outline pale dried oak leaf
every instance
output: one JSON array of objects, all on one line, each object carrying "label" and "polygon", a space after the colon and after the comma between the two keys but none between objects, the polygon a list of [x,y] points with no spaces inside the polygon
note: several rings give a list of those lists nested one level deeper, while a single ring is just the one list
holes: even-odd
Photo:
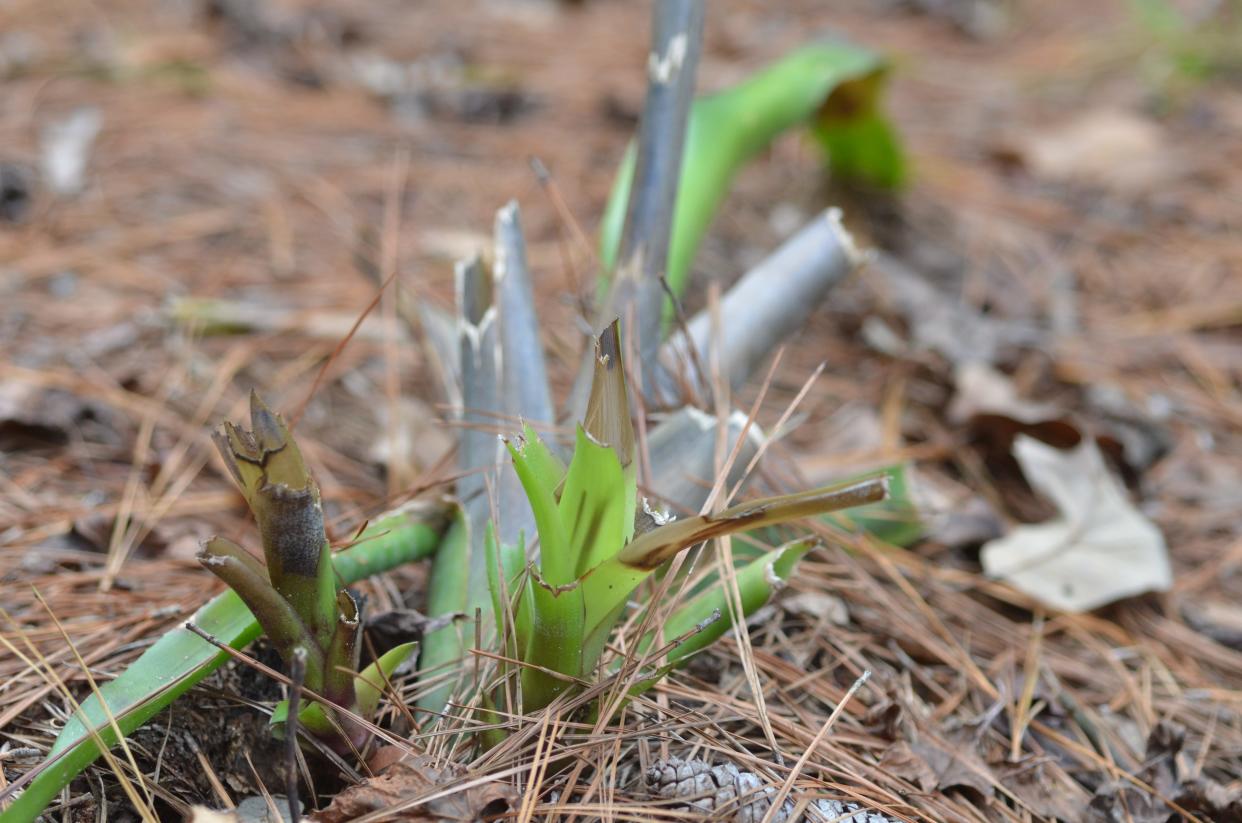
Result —
[{"label": "pale dried oak leaf", "polygon": [[1014,441],[1013,452],[1032,488],[1054,501],[1061,517],[1041,524],[1016,526],[1009,534],[984,545],[981,558],[984,570],[991,577],[1002,579],[1051,608],[1069,612],[1084,612],[1143,592],[1168,590],[1173,580],[1163,533],[1131,504],[1124,489],[1109,472],[1094,440],[1086,438],[1072,450],[1059,450],[1023,434]]}]

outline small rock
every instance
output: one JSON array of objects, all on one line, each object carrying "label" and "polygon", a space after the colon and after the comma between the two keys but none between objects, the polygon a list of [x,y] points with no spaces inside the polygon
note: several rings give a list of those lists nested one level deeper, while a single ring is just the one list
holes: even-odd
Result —
[{"label": "small rock", "polygon": [[817,621],[826,621],[834,625],[843,626],[849,623],[849,614],[845,603],[839,597],[822,592],[811,591],[798,593],[784,599],[781,604],[787,612],[811,618]]}]

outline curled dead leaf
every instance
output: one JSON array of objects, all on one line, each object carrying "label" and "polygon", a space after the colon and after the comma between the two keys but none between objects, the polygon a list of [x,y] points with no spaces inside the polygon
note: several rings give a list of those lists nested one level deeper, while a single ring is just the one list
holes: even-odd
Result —
[{"label": "curled dead leaf", "polygon": [[925,735],[910,745],[910,752],[923,760],[935,779],[935,787],[942,791],[952,789],[967,790],[982,798],[990,798],[996,781],[989,768],[975,751],[974,741],[967,739],[955,741],[938,740]]},{"label": "curled dead leaf", "polygon": [[[1126,820],[1135,823],[1164,823],[1169,820],[1183,818],[1174,814],[1170,802],[1202,819],[1222,823],[1242,823],[1242,791],[1194,773],[1186,758],[1186,729],[1175,723],[1166,720],[1157,723],[1148,736],[1144,758],[1145,768],[1137,775],[1143,783],[1138,785],[1123,781],[1106,783],[1097,790],[1089,805],[1087,819],[1093,823],[1101,823]],[[1138,787],[1143,784],[1152,787],[1152,791],[1144,791]]]},{"label": "curled dead leaf", "polygon": [[908,781],[922,791],[927,792],[935,790],[938,784],[937,776],[925,759],[913,750],[908,742],[901,740],[890,746],[885,752],[878,765],[884,772]]},{"label": "curled dead leaf", "polygon": [[45,389],[19,381],[0,382],[0,451],[12,451],[37,448],[60,447],[77,438],[89,441],[121,446],[121,419],[110,408],[95,400],[60,389]]}]

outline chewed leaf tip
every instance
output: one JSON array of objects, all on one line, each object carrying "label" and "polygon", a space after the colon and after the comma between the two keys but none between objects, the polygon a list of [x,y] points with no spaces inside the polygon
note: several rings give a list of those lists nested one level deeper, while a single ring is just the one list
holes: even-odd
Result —
[{"label": "chewed leaf tip", "polygon": [[609,368],[615,367],[620,361],[621,347],[619,329],[619,319],[614,319],[597,338],[596,345],[596,355],[598,360]]}]

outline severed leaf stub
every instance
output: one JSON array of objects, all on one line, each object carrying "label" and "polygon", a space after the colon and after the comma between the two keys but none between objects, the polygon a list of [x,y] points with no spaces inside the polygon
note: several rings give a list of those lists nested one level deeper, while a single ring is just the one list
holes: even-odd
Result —
[{"label": "severed leaf stub", "polygon": [[222,430],[213,433],[212,437],[227,466],[249,501],[264,485],[282,485],[292,490],[300,490],[314,487],[314,483],[306,469],[302,456],[282,417],[270,409],[253,390],[250,396],[251,432],[228,422],[223,423]]},{"label": "severed leaf stub", "polygon": [[274,584],[279,588],[285,576],[316,577],[326,542],[319,489],[307,470],[301,453],[284,420],[252,392],[250,397],[251,431],[227,422],[213,436],[213,440],[258,522],[267,563]]}]

